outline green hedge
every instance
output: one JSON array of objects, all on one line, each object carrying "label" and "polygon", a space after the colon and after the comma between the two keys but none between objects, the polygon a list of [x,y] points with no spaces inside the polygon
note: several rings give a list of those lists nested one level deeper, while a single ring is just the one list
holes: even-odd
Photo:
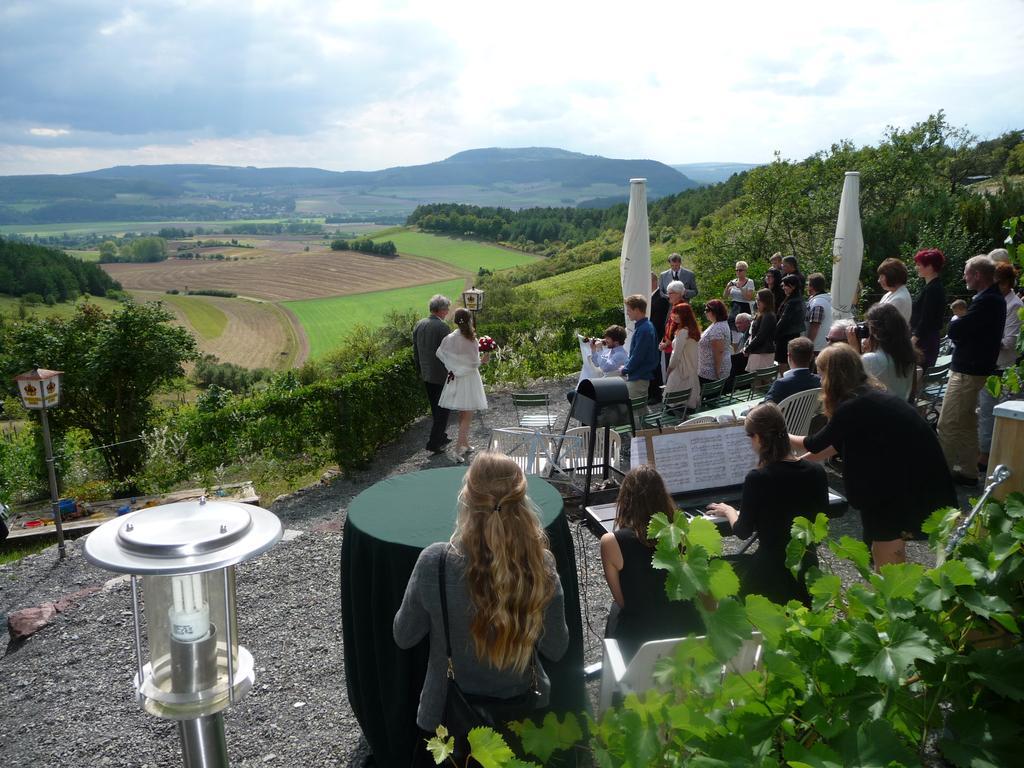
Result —
[{"label": "green hedge", "polygon": [[387,360],[339,378],[306,386],[273,386],[267,390],[244,398],[227,395],[212,397],[178,411],[171,418],[174,428],[187,434],[188,470],[209,471],[256,454],[284,458],[328,452],[345,472],[369,463],[379,447],[399,436],[410,423],[426,411],[428,405],[423,387],[415,370],[411,350],[403,350]]}]

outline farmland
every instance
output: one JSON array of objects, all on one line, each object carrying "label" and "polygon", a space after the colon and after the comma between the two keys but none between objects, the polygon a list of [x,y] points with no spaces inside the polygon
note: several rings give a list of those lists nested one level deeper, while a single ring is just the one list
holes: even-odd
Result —
[{"label": "farmland", "polygon": [[446,281],[376,292],[301,301],[287,302],[283,305],[296,315],[306,332],[309,342],[309,357],[314,360],[329,351],[359,323],[372,327],[380,325],[387,312],[413,309],[424,312],[430,297],[435,294],[440,293],[456,298],[464,288],[465,281],[462,277]]},{"label": "farmland", "polygon": [[[27,316],[44,318],[51,317],[69,317],[74,313],[77,306],[87,301],[108,312],[119,306],[117,301],[99,297],[79,298],[76,302],[57,303],[51,306],[44,304],[26,306]],[[0,315],[17,315],[19,308],[19,299],[0,294]]]},{"label": "farmland", "polygon": [[161,300],[176,317],[179,323],[195,332],[202,352],[217,355],[221,361],[234,363],[249,368],[261,368],[284,369],[299,365],[307,358],[299,329],[294,327],[289,313],[276,304],[246,299],[203,296],[180,296],[143,292],[133,292],[138,300]]},{"label": "farmland", "polygon": [[535,261],[538,257],[531,254],[504,248],[490,244],[468,240],[458,240],[405,229],[401,230],[389,230],[372,236],[376,240],[390,240],[394,242],[400,254],[419,256],[443,262],[465,272],[476,274],[481,267],[494,271],[505,269]]},{"label": "farmland", "polygon": [[[116,236],[129,232],[148,234],[154,234],[163,228],[172,227],[193,230],[200,226],[208,233],[219,232],[229,227],[245,224],[263,224],[288,221],[288,219],[241,219],[237,220],[203,221],[129,221],[107,222],[81,222],[46,224],[14,224],[0,225],[0,236],[14,234],[30,237],[36,235],[43,237],[66,234],[72,236],[79,236],[92,234]],[[367,235],[384,228],[380,225],[363,223],[348,223],[336,225],[324,225],[325,231],[331,231],[335,229],[354,234]],[[322,222],[322,218],[307,218],[303,220]]]},{"label": "farmland", "polygon": [[379,291],[412,283],[436,282],[460,276],[460,272],[447,264],[430,260],[405,257],[390,258],[343,251],[332,251],[321,243],[310,243],[308,253],[293,241],[276,240],[254,240],[255,248],[217,248],[211,249],[229,258],[238,257],[238,261],[168,259],[163,262],[143,264],[106,264],[103,268],[126,289],[151,291],[213,289],[228,290],[240,295],[271,301],[287,301]]}]

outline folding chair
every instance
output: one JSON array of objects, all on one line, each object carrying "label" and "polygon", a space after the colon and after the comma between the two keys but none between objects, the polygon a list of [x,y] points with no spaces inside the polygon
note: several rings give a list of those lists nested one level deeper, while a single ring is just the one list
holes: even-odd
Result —
[{"label": "folding chair", "polygon": [[915,404],[922,416],[933,426],[937,423],[948,380],[950,365],[947,364],[930,368],[923,374],[915,400]]},{"label": "folding chair", "polygon": [[724,378],[715,381],[709,382],[703,385],[701,389],[701,398],[700,405],[698,410],[706,410],[729,404],[729,398],[724,393],[724,387],[728,380]]},{"label": "folding chair", "polygon": [[[641,425],[648,406],[648,397],[645,395],[630,399],[630,407],[633,413],[634,425]],[[610,429],[620,436],[632,436],[633,429],[628,424],[614,427]]]},{"label": "folding chair", "polygon": [[[571,428],[564,433],[566,437],[581,440],[579,457],[570,459],[559,455],[558,465],[566,471],[581,470],[585,468],[589,451],[589,443],[590,427],[583,426]],[[620,467],[621,443],[621,436],[616,432],[609,429],[609,465],[615,467]],[[604,429],[595,431],[595,461],[599,458],[603,461],[604,451]]]},{"label": "folding chair", "polygon": [[[618,700],[632,693],[641,694],[648,690],[661,688],[653,678],[655,665],[660,659],[672,656],[685,637],[651,641],[643,644],[628,664],[624,660],[617,640],[605,638],[598,717]],[[722,667],[721,676],[723,680],[728,673],[744,673],[756,669],[761,663],[763,639],[760,633],[754,631],[750,639],[744,641],[738,653]],[[706,642],[706,637],[698,636],[697,640]]]},{"label": "folding chair", "polygon": [[550,398],[547,393],[535,393],[522,392],[511,394],[519,426],[528,428],[549,429],[554,425],[557,417],[551,413]]},{"label": "folding chair", "polygon": [[643,417],[643,425],[647,427],[660,428],[668,426],[673,426],[685,420],[688,410],[688,403],[693,389],[686,389],[674,391],[663,396],[662,405],[660,409]]},{"label": "folding chair", "polygon": [[778,365],[775,365],[754,371],[754,379],[752,382],[750,390],[750,400],[762,399],[778,376]]},{"label": "folding chair", "polygon": [[729,398],[732,403],[739,403],[749,401],[752,396],[752,389],[756,376],[756,372],[746,372],[737,375],[733,380],[732,388],[729,394]]}]

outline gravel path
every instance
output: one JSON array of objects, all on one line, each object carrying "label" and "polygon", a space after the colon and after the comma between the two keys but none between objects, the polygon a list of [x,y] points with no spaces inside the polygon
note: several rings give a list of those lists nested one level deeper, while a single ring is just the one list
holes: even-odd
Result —
[{"label": "gravel path", "polygon": [[[348,505],[359,492],[387,476],[451,464],[445,457],[423,452],[430,422],[423,418],[409,429],[404,439],[381,450],[371,469],[276,500],[270,507],[298,537],[279,544],[263,556],[238,568],[238,592],[241,642],[252,652],[257,668],[254,689],[226,714],[228,750],[234,766],[344,766],[361,762],[359,728],[346,699],[341,639],[339,580],[340,533]],[[0,660],[0,700],[3,712],[0,765],[64,768],[71,766],[181,766],[181,758],[174,724],[144,714],[134,701],[131,680],[135,670],[129,588],[126,582],[85,562],[80,540],[68,543],[68,560],[60,564],[55,547],[0,568],[0,609],[3,615],[96,587],[100,590],[79,598],[50,625],[16,647],[4,636],[0,644],[7,652]],[[600,642],[610,597],[602,575],[596,538],[573,521],[588,662],[600,659]],[[491,427],[516,423],[508,393],[491,394],[491,410],[474,420],[472,442],[484,447]],[[833,534],[860,536],[859,515],[851,514],[832,522]],[[564,396],[572,381],[538,383],[533,389],[549,391],[564,415]],[[931,557],[925,545],[911,544],[911,557],[923,563]],[[847,584],[857,577],[847,568],[840,573]],[[727,549],[735,548],[735,540],[727,539]]]}]

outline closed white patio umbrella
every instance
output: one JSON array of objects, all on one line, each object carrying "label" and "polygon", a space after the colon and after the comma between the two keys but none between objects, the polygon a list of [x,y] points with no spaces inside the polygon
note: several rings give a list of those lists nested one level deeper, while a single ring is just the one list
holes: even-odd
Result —
[{"label": "closed white patio umbrella", "polygon": [[[651,269],[649,232],[646,191],[646,179],[631,179],[628,211],[620,260],[620,277],[623,299],[634,294],[640,294],[649,299],[651,292],[650,273]],[[626,317],[625,322],[627,333],[626,347],[628,348],[632,338],[634,323]]]},{"label": "closed white patio umbrella", "polygon": [[859,172],[850,171],[845,173],[844,183],[842,191],[833,248],[833,265],[831,289],[833,320],[853,318],[853,305],[863,260],[863,237],[859,209]]}]

